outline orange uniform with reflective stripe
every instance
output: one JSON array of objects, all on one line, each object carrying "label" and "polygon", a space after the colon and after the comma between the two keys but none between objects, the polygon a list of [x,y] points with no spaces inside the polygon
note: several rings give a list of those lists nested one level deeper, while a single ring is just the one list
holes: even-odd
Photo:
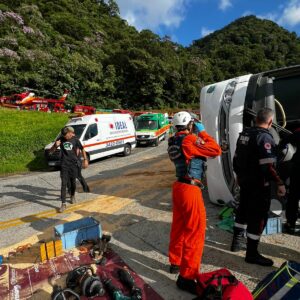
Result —
[{"label": "orange uniform with reflective stripe", "polygon": [[[170,236],[169,255],[169,260],[171,264],[180,265],[180,275],[187,279],[195,279],[199,272],[204,245],[205,240],[206,220],[206,213],[203,199],[201,189],[197,186],[192,185],[176,181],[173,185],[172,197],[173,201],[173,218]],[[208,135],[204,130],[198,136],[191,134],[187,135],[183,140],[182,146],[182,150],[186,158],[187,162],[194,157],[213,157],[221,155],[221,149],[214,139]],[[179,132],[177,134],[186,134]]]}]

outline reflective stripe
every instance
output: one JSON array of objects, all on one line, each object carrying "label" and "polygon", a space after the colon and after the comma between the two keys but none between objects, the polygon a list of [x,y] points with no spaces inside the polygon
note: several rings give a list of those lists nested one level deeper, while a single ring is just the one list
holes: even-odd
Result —
[{"label": "reflective stripe", "polygon": [[275,158],[263,158],[265,159],[260,159],[259,162],[260,165],[265,164],[273,163],[277,161],[276,160]]},{"label": "reflective stripe", "polygon": [[235,227],[243,229],[247,229],[247,225],[246,224],[234,223],[234,227]]},{"label": "reflective stripe", "polygon": [[247,233],[247,237],[248,237],[253,240],[259,240],[260,239],[260,235],[256,235],[249,233]]},{"label": "reflective stripe", "polygon": [[[268,299],[273,300],[278,300],[283,299],[284,295],[285,297],[289,291],[300,281],[300,276],[299,274],[295,274],[289,281],[285,283],[285,285],[280,288],[271,298]],[[297,281],[298,279],[298,282]]]}]

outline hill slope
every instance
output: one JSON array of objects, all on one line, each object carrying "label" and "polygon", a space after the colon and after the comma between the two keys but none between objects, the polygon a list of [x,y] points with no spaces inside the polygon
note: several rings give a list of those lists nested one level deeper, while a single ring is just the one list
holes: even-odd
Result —
[{"label": "hill slope", "polygon": [[209,59],[210,64],[213,68],[213,80],[218,81],[240,75],[250,73],[257,73],[263,71],[300,63],[300,41],[295,33],[291,33],[278,25],[272,21],[259,19],[254,16],[247,16],[237,20],[220,30],[216,31],[200,40],[196,40],[190,48],[192,53],[205,58]]},{"label": "hill slope", "polygon": [[27,87],[37,90],[36,94],[42,96],[61,95],[64,89],[70,89],[71,95],[68,101],[89,104],[102,108],[125,108],[142,109],[172,107],[198,106],[200,88],[208,83],[247,73],[254,73],[269,69],[300,63],[300,42],[295,33],[290,33],[271,21],[261,20],[252,16],[239,19],[220,30],[202,39],[195,41],[191,47],[185,48],[173,42],[167,37],[161,38],[149,30],[138,31],[120,18],[118,8],[114,0],[2,0],[0,6],[0,95],[18,92]]}]

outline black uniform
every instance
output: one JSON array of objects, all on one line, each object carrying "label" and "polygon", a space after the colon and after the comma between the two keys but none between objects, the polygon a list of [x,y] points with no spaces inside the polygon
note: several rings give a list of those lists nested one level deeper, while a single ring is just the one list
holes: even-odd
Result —
[{"label": "black uniform", "polygon": [[233,161],[234,170],[237,175],[238,183],[240,187],[240,204],[237,211],[235,222],[235,228],[247,229],[247,236],[254,240],[259,240],[267,221],[271,195],[271,186],[270,181],[275,181],[278,185],[282,183],[275,169],[276,158],[275,145],[274,139],[268,130],[260,127],[254,127],[252,128],[246,128],[240,135],[237,142],[236,152]]},{"label": "black uniform", "polygon": [[83,151],[83,147],[80,141],[75,137],[67,141],[64,137],[58,138],[61,142],[60,149],[61,147],[61,181],[62,179],[61,187],[61,197],[62,203],[66,203],[66,192],[68,181],[70,184],[70,192],[71,196],[74,196],[76,188],[76,178],[78,177],[78,173],[79,167],[81,163],[79,159],[78,154],[79,150]]},{"label": "black uniform", "polygon": [[291,161],[292,164],[290,176],[290,183],[288,199],[286,207],[286,216],[288,225],[293,228],[296,223],[298,215],[298,208],[300,196],[300,186],[299,188],[300,180],[300,129],[297,129],[293,134],[283,140],[283,143],[287,144],[289,143],[296,147],[297,149]]}]

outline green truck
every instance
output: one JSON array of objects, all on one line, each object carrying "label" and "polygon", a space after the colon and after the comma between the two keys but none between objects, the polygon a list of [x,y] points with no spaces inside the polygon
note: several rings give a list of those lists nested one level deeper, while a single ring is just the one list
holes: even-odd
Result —
[{"label": "green truck", "polygon": [[146,113],[148,114],[143,114],[138,117],[136,121],[136,135],[137,145],[151,145],[158,146],[159,142],[163,140],[167,137],[170,127],[167,114],[159,113]]}]

